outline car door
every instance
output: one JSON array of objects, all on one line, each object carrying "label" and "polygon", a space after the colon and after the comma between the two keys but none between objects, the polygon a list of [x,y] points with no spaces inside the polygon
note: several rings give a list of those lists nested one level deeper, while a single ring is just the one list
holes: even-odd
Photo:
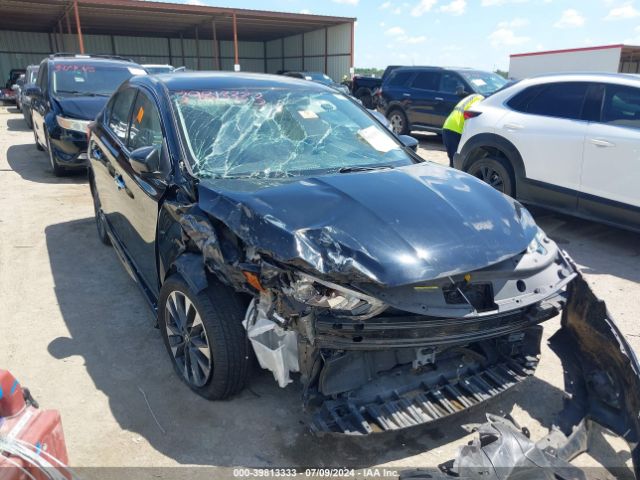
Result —
[{"label": "car door", "polygon": [[519,93],[506,103],[511,109],[496,123],[496,133],[510,141],[521,155],[524,164],[526,176],[525,184],[518,188],[518,197],[526,201],[541,203],[557,208],[574,210],[577,206],[577,196],[580,184],[584,144],[588,124],[583,118],[583,112],[587,91],[591,85],[587,82],[558,82],[532,86]]},{"label": "car door", "polygon": [[580,189],[579,208],[582,213],[607,221],[613,221],[627,224],[632,223],[636,229],[640,227],[640,88],[626,85],[608,84],[604,87],[604,97],[599,121],[592,122],[588,125],[584,146],[584,156]]},{"label": "car door", "polygon": [[[121,232],[122,240],[139,274],[154,297],[158,295],[159,282],[158,281],[155,245],[158,213],[158,204],[166,188],[166,179],[169,173],[168,153],[164,147],[164,136],[161,119],[157,103],[152,94],[144,89],[139,89],[131,115],[128,137],[124,155],[118,157],[116,170],[119,176],[119,199],[118,203],[122,217]],[[164,161],[160,162],[159,171],[142,175],[134,170],[129,160],[131,153],[142,147],[156,147]]]},{"label": "car door", "polygon": [[110,229],[115,236],[119,244],[123,244],[123,231],[125,227],[122,209],[124,208],[120,191],[123,187],[119,163],[126,161],[126,145],[131,114],[137,90],[130,87],[125,87],[116,92],[108,103],[103,119],[92,140],[89,150],[89,155],[95,182],[100,201],[101,208]]},{"label": "car door", "polygon": [[407,110],[409,123],[413,125],[429,128],[440,128],[444,120],[438,125],[440,115],[437,109],[438,103],[444,100],[440,95],[438,91],[440,84],[440,79],[441,75],[439,71],[427,71],[419,71],[413,79],[408,90],[410,97],[410,103]]},{"label": "car door", "polygon": [[39,92],[32,97],[31,104],[33,127],[37,137],[43,145],[45,141],[44,128],[44,117],[46,114],[48,106],[48,66],[46,61],[41,64],[41,66],[39,70],[36,84],[39,88]]},{"label": "car door", "polygon": [[442,128],[445,121],[454,108],[461,99],[457,92],[461,91],[467,92],[471,91],[460,75],[454,72],[448,72],[444,71],[441,76],[439,90],[435,105],[436,113],[438,119],[436,124],[437,128]]}]

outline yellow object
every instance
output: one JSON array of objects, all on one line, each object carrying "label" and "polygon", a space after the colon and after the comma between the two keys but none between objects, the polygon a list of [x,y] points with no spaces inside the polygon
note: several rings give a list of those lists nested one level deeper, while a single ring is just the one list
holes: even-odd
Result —
[{"label": "yellow object", "polygon": [[472,278],[470,274],[466,274],[464,277],[465,280],[468,284],[471,280],[471,278]]},{"label": "yellow object", "polygon": [[475,104],[485,99],[485,97],[478,94],[473,94],[466,97],[459,102],[446,120],[443,126],[443,129],[451,130],[462,135],[465,121],[464,112],[470,109]]}]

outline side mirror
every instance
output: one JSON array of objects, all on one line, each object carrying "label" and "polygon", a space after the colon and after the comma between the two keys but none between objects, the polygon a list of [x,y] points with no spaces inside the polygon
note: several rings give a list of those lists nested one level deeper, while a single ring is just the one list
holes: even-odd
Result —
[{"label": "side mirror", "polygon": [[467,96],[468,94],[462,86],[458,86],[456,90],[456,94],[458,97],[463,98]]},{"label": "side mirror", "polygon": [[41,92],[40,88],[37,86],[33,85],[26,88],[24,92],[26,96],[30,96],[28,97],[39,95]]},{"label": "side mirror", "polygon": [[146,147],[141,147],[131,152],[129,159],[130,164],[132,168],[136,173],[141,174],[157,172],[159,170],[160,160],[160,147],[156,146],[144,146]]},{"label": "side mirror", "polygon": [[417,148],[419,144],[419,141],[413,137],[412,137],[408,135],[399,135],[398,137],[401,142],[405,147],[417,152]]}]

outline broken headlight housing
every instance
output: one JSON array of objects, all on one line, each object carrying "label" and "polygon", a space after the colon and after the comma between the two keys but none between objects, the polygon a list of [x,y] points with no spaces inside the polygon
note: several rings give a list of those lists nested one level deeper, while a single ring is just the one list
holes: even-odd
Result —
[{"label": "broken headlight housing", "polygon": [[348,288],[298,272],[285,293],[298,302],[314,307],[328,309],[337,316],[345,316],[363,320],[376,316],[387,308],[386,304],[375,298]]},{"label": "broken headlight housing", "polygon": [[547,255],[547,250],[543,244],[548,241],[546,235],[542,229],[538,229],[538,231],[534,238],[531,242],[527,248],[526,253],[528,254],[537,253],[541,255]]}]

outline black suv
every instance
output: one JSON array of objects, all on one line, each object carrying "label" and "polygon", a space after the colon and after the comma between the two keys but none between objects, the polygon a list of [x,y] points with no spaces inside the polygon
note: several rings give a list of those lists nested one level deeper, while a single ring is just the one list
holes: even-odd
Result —
[{"label": "black suv", "polygon": [[86,168],[87,159],[87,126],[102,109],[111,95],[122,82],[133,76],[146,74],[145,70],[139,65],[128,59],[117,57],[65,54],[54,54],[43,60],[40,65],[36,85],[25,91],[31,98],[32,121],[36,146],[39,150],[47,149],[53,173],[58,177],[68,169]]},{"label": "black suv", "polygon": [[494,73],[468,69],[448,69],[436,67],[402,67],[394,70],[384,81],[380,90],[377,94],[377,109],[388,118],[395,133],[403,135],[412,130],[427,131],[440,133],[445,120],[461,98],[473,93],[477,93],[488,96],[504,86],[507,82],[504,78]]}]

